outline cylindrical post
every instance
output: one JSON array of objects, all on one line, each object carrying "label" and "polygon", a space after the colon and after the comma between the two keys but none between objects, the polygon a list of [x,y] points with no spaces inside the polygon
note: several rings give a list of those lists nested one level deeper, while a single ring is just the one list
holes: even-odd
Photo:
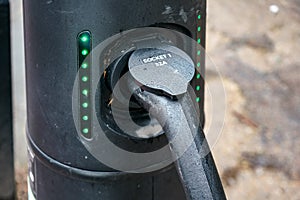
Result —
[{"label": "cylindrical post", "polygon": [[[79,139],[72,114],[72,89],[79,67],[86,68],[79,55],[84,56],[93,48],[108,38],[123,31],[135,28],[155,26],[178,29],[197,40],[204,45],[206,0],[193,1],[179,0],[101,0],[93,1],[71,0],[49,1],[33,0],[24,0],[25,55],[26,71],[27,115],[28,125],[27,134],[29,146],[29,191],[31,199],[46,200],[73,199],[71,200],[92,199],[127,200],[137,199],[150,200],[184,200],[184,193],[175,169],[171,166],[153,173],[144,174],[122,173],[105,165],[91,155]],[[122,138],[122,144],[134,152],[139,152],[139,147],[145,148],[142,144],[148,144],[153,141],[136,141],[123,135],[107,126],[107,133]],[[89,112],[79,112],[84,114],[81,119],[82,133],[88,136],[91,126],[86,122],[89,118]],[[87,96],[90,90],[88,83],[88,67],[82,75],[82,89],[81,94]],[[91,43],[84,43],[92,46],[80,45],[78,37],[84,33],[90,35]],[[84,98],[80,105],[84,108],[88,108],[89,98]],[[105,92],[101,90],[100,94],[104,96]],[[199,99],[205,92],[201,91]],[[202,29],[198,31],[198,24]],[[161,142],[162,138],[155,140]],[[199,82],[200,76],[195,82]]]}]

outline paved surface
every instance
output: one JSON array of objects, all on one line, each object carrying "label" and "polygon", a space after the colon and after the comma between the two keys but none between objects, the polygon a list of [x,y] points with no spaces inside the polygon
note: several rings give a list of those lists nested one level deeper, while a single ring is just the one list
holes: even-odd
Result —
[{"label": "paved surface", "polygon": [[[214,148],[213,152],[224,184],[228,199],[251,199],[255,200],[270,199],[300,199],[300,141],[299,126],[300,116],[300,101],[299,92],[300,78],[300,59],[299,55],[300,49],[300,4],[298,0],[267,0],[259,1],[233,0],[227,1],[215,0],[208,3],[207,51],[211,58],[218,67],[222,75],[227,96],[226,103],[227,107],[226,116],[223,132]],[[13,72],[14,76],[15,140],[15,150],[20,199],[26,199],[25,179],[26,167],[25,116],[24,69],[23,56],[21,0],[12,1]],[[208,84],[213,85],[217,80],[213,78],[218,73],[213,69],[208,69]],[[280,11],[276,14],[270,12],[269,7],[273,4],[278,5]],[[215,109],[213,114],[208,107],[207,115],[218,114],[218,110]],[[224,121],[219,121],[220,127]]]}]

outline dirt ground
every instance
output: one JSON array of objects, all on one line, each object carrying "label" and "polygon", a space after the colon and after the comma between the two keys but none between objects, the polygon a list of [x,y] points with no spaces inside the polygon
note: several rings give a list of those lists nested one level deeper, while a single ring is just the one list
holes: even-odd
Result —
[{"label": "dirt ground", "polygon": [[[228,199],[232,200],[249,199],[254,200],[283,199],[296,200],[300,199],[300,123],[300,88],[300,55],[300,4],[300,0],[263,0],[257,1],[235,0],[226,1],[220,0],[208,1],[207,44],[207,53],[218,68],[222,76],[226,94],[226,116],[222,134],[213,150],[214,155],[225,189]],[[17,168],[18,196],[20,200],[27,199],[26,168]],[[278,5],[279,11],[274,13],[270,11],[270,5]],[[218,73],[212,69],[208,69],[208,75]],[[208,77],[207,83],[212,85],[215,80]]]},{"label": "dirt ground", "polygon": [[[281,0],[248,1],[242,0],[233,0],[229,1],[216,0],[208,2],[207,51],[211,58],[218,67],[223,78],[227,99],[226,103],[227,107],[226,118],[223,131],[213,151],[225,188],[228,199],[250,199],[254,200],[269,199],[300,199],[300,137],[299,133],[300,127],[300,92],[299,88],[300,82],[300,59],[299,55],[300,45],[300,2],[296,0],[285,1]],[[269,7],[274,4],[279,7],[278,13],[272,13]]]}]

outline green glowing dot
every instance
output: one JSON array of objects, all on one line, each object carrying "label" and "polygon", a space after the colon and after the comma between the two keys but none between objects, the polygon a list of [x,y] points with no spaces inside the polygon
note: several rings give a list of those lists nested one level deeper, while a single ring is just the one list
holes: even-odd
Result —
[{"label": "green glowing dot", "polygon": [[88,134],[89,133],[89,129],[87,128],[85,128],[81,131],[85,134]]},{"label": "green glowing dot", "polygon": [[88,116],[84,116],[81,118],[85,121],[87,121],[89,119]]},{"label": "green glowing dot", "polygon": [[198,57],[200,54],[201,56],[201,51],[199,49],[197,52]]},{"label": "green glowing dot", "polygon": [[196,86],[196,90],[199,91],[200,91],[200,86]]},{"label": "green glowing dot", "polygon": [[84,108],[88,108],[88,103],[83,103],[82,106]]},{"label": "green glowing dot", "polygon": [[87,69],[88,68],[88,64],[87,63],[83,63],[81,67],[84,69]]},{"label": "green glowing dot", "polygon": [[198,17],[199,21],[201,19],[201,15],[198,15],[197,19]]},{"label": "green glowing dot", "polygon": [[82,92],[83,95],[87,96],[88,94],[88,90],[84,89]]},{"label": "green glowing dot", "polygon": [[196,78],[199,79],[201,78],[201,75],[199,74],[197,74]]},{"label": "green glowing dot", "polygon": [[201,31],[201,27],[199,26],[197,30],[198,30],[199,33]]},{"label": "green glowing dot", "polygon": [[201,43],[201,39],[199,39],[197,41],[199,45]]},{"label": "green glowing dot", "polygon": [[81,54],[85,56],[88,54],[88,50],[84,49],[85,50],[82,50]]},{"label": "green glowing dot", "polygon": [[87,76],[83,76],[82,79],[83,82],[87,82],[88,81],[88,77]]},{"label": "green glowing dot", "polygon": [[198,102],[200,102],[200,97],[197,97],[196,100]]},{"label": "green glowing dot", "polygon": [[89,39],[90,38],[86,35],[82,35],[84,36],[81,36],[80,40],[83,42],[87,42]]},{"label": "green glowing dot", "polygon": [[197,64],[197,67],[200,67],[201,65],[201,63],[199,61]]}]

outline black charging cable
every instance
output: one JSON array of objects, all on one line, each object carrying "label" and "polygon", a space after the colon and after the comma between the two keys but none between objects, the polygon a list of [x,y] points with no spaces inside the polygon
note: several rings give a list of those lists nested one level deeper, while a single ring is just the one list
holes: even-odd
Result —
[{"label": "black charging cable", "polygon": [[201,126],[199,120],[197,110],[191,96],[192,92],[188,88],[188,84],[194,73],[193,62],[185,53],[178,49],[173,47],[164,47],[155,49],[144,49],[138,50],[131,55],[128,66],[131,76],[128,81],[128,87],[133,93],[133,95],[140,105],[146,109],[152,116],[156,118],[163,128],[164,132],[170,143],[170,149],[175,161],[175,165],[179,176],[185,191],[187,200],[225,200],[226,198],[218,172]]}]

